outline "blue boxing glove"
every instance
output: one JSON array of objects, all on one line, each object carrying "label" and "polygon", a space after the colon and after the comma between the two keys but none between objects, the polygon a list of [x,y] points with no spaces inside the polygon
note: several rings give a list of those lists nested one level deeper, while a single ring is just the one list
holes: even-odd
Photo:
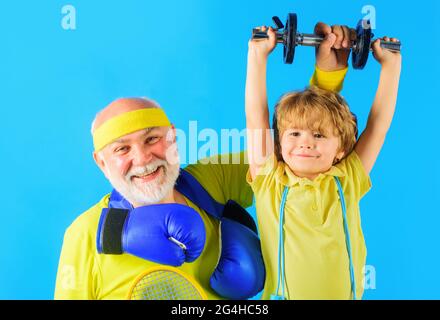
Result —
[{"label": "blue boxing glove", "polygon": [[253,230],[239,222],[224,217],[221,221],[221,241],[222,247],[220,260],[213,274],[210,279],[210,285],[217,293],[224,297],[231,299],[247,299],[253,297],[263,289],[265,278],[265,270],[259,238]]},{"label": "blue boxing glove", "polygon": [[130,211],[125,209],[104,208],[101,214],[97,235],[97,245],[98,253],[111,254],[117,254],[128,253],[138,257],[158,263],[174,266],[179,266],[186,262],[191,262],[198,258],[203,250],[206,238],[205,227],[202,219],[198,213],[190,207],[178,204],[157,204],[135,208]]}]

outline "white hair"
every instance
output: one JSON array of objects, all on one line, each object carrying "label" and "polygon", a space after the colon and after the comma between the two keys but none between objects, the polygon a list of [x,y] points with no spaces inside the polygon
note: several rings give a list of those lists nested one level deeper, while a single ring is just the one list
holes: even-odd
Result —
[{"label": "white hair", "polygon": [[[172,191],[179,175],[180,168],[179,164],[171,164],[164,160],[157,159],[150,164],[139,167],[134,167],[123,177],[122,177],[107,170],[107,177],[113,187],[127,200],[132,204],[137,205],[149,205],[158,203]],[[132,181],[132,176],[141,175],[155,170],[159,170],[162,166],[162,181],[156,180],[146,183]]]}]

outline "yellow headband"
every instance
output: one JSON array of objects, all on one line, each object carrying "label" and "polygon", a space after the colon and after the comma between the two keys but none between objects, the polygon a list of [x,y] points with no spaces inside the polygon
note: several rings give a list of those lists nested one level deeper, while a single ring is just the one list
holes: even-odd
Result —
[{"label": "yellow headband", "polygon": [[93,142],[96,153],[110,143],[123,136],[137,131],[143,129],[159,126],[169,126],[171,125],[164,111],[159,108],[146,108],[124,113],[108,120],[95,130],[93,134]]}]

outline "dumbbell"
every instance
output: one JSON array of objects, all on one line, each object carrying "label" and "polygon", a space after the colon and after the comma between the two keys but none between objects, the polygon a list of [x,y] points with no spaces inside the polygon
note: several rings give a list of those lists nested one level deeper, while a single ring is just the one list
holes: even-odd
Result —
[{"label": "dumbbell", "polygon": [[[285,63],[290,64],[293,62],[295,48],[297,45],[318,47],[325,37],[314,34],[299,33],[297,30],[297,15],[294,13],[289,13],[285,25],[283,25],[280,19],[275,15],[272,19],[276,26],[276,33],[277,43],[282,43],[284,51],[283,55]],[[356,29],[356,40],[351,43],[350,47],[352,51],[352,64],[355,69],[363,69],[367,62],[369,54],[372,49],[371,47],[373,35],[370,28],[364,28],[364,24],[370,24],[368,20],[361,20],[358,23]],[[400,52],[401,48],[401,42],[393,42],[381,41],[380,46],[388,50]],[[253,29],[252,36],[253,39],[267,39],[268,37],[267,32],[257,29]]]}]

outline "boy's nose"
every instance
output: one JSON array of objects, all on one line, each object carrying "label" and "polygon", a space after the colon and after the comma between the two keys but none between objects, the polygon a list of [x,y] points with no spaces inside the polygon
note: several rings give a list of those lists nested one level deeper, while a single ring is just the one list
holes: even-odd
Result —
[{"label": "boy's nose", "polygon": [[300,145],[300,148],[305,149],[312,149],[313,147],[313,143],[312,139],[308,138],[309,137],[306,137],[302,138],[299,145]]}]

